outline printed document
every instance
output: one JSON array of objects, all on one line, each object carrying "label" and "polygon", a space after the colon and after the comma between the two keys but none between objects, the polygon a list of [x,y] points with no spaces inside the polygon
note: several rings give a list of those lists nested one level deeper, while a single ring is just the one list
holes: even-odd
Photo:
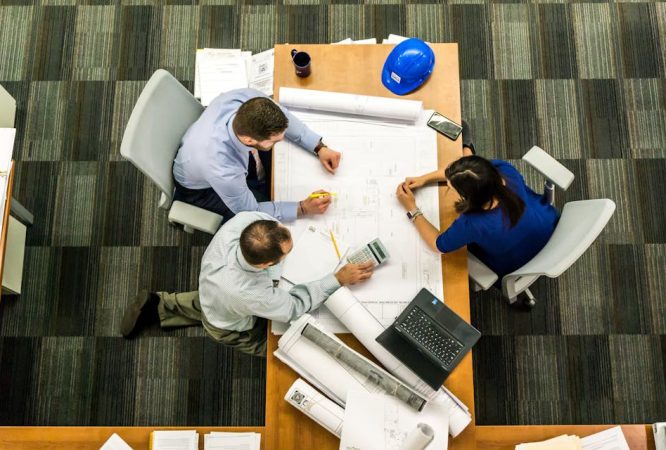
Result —
[{"label": "printed document", "polygon": [[198,444],[199,436],[196,430],[170,431],[156,431],[152,432],[152,450],[198,450]]},{"label": "printed document", "polygon": [[261,434],[253,432],[211,432],[204,435],[204,450],[260,450],[260,446]]}]

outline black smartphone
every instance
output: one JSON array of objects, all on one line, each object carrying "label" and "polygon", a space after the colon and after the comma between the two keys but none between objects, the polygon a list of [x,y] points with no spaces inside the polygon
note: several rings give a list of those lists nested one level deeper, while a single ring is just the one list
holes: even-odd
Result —
[{"label": "black smartphone", "polygon": [[462,126],[458,124],[437,112],[434,112],[429,119],[427,123],[428,126],[452,140],[456,140],[459,136],[462,130]]}]

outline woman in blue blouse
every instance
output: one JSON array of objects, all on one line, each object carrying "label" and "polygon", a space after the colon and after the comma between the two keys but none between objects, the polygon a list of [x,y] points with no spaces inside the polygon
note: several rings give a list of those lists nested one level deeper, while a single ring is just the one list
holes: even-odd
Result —
[{"label": "woman in blue blouse", "polygon": [[[398,186],[396,194],[424,241],[434,250],[444,253],[456,250],[464,246],[502,278],[527,263],[543,248],[553,233],[559,218],[559,213],[540,196],[530,189],[517,169],[507,162],[499,160],[489,160],[475,155],[471,141],[463,147],[463,157],[450,164],[444,171],[440,170],[417,177],[409,177]],[[428,183],[444,182],[460,196],[454,207],[461,215],[442,233],[426,219],[417,206],[413,191]]]}]

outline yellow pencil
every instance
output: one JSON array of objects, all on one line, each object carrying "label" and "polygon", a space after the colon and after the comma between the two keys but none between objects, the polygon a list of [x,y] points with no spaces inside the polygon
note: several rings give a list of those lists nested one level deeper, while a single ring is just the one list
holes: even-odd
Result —
[{"label": "yellow pencil", "polygon": [[328,192],[326,193],[316,193],[310,194],[308,198],[311,199],[319,198],[327,196],[335,196],[338,194],[334,192]]},{"label": "yellow pencil", "polygon": [[338,246],[334,236],[332,232],[333,231],[329,229],[330,236],[335,250],[338,258],[340,261],[341,257],[341,254],[340,254]]}]

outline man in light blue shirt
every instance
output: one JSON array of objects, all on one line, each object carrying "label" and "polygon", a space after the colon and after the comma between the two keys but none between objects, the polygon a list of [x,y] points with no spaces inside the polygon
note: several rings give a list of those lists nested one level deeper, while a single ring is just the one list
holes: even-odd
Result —
[{"label": "man in light blue shirt", "polygon": [[208,335],[215,340],[243,352],[258,355],[265,355],[266,339],[266,319],[287,322],[317,308],[340,287],[366,280],[372,275],[373,263],[360,264],[346,264],[336,273],[330,273],[321,279],[294,286],[289,291],[278,288],[277,283],[282,273],[283,261],[294,245],[289,230],[268,214],[261,212],[241,212],[220,228],[209,245],[203,257],[199,281],[199,291],[183,293],[148,293],[143,291],[125,313],[121,326],[121,333],[126,337],[132,337],[141,327],[158,320],[163,328],[197,325],[202,324]]},{"label": "man in light blue shirt", "polygon": [[337,168],[342,154],[326,147],[320,136],[312,131],[293,115],[260,92],[253,89],[238,89],[223,94],[214,99],[198,120],[188,129],[183,138],[173,166],[176,189],[174,199],[198,206],[224,216],[225,220],[242,211],[259,211],[267,213],[279,220],[290,221],[304,215],[324,213],[331,201],[330,195],[298,201],[270,202],[272,147],[285,138],[317,156],[325,170],[334,173]]}]

